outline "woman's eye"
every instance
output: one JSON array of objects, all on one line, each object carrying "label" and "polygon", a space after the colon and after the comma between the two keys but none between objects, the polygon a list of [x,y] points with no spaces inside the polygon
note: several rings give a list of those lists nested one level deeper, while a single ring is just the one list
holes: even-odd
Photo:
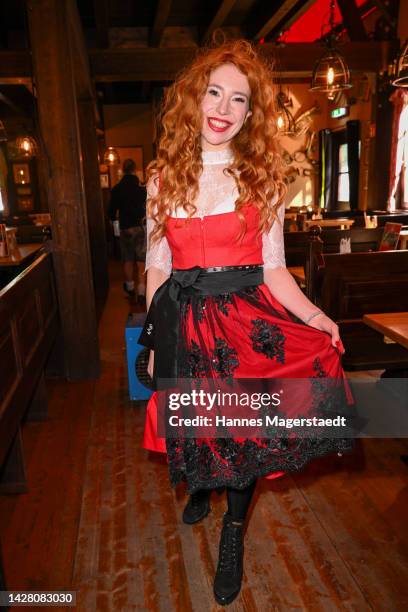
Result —
[{"label": "woman's eye", "polygon": [[233,98],[235,99],[233,100],[241,103],[245,103],[247,101],[244,98],[240,97],[236,98]]},{"label": "woman's eye", "polygon": [[211,89],[208,92],[209,94],[214,96],[218,96],[218,92],[219,93],[217,90]]}]

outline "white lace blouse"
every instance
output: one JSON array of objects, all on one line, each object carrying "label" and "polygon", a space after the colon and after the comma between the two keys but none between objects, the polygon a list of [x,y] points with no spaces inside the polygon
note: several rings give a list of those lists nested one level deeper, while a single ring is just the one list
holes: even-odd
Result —
[{"label": "white lace blouse", "polygon": [[[235,202],[238,197],[238,192],[234,178],[226,175],[222,172],[231,162],[231,152],[227,151],[206,151],[202,152],[203,171],[199,179],[199,194],[195,203],[197,210],[195,216],[202,218],[210,215],[231,212],[235,211]],[[283,226],[284,222],[284,205],[279,208],[278,215],[282,224],[274,222],[272,228],[262,236],[264,269],[272,269],[280,267],[286,267],[284,248]],[[152,243],[149,239],[150,234],[154,226],[154,222],[151,218],[147,218],[147,237],[146,270],[151,267],[158,268],[169,276],[172,269],[172,257],[170,248],[166,237]],[[147,187],[148,198],[154,197],[157,193],[158,186],[151,180]],[[170,215],[179,218],[187,218],[187,213],[182,209],[178,209]]]}]

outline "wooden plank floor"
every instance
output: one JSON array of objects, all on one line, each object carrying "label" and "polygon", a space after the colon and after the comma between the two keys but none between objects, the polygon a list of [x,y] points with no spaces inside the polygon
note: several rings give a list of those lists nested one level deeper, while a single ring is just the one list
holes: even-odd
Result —
[{"label": "wooden plank floor", "polygon": [[[212,597],[212,581],[216,565],[219,533],[226,497],[213,494],[211,515],[202,523],[192,527],[183,524],[180,517],[185,500],[184,491],[169,489],[166,461],[150,456],[140,447],[145,407],[128,401],[124,349],[124,325],[130,305],[122,295],[119,263],[112,264],[112,287],[100,327],[103,368],[100,380],[77,383],[49,382],[50,417],[47,422],[26,424],[23,434],[30,493],[19,496],[0,497],[0,536],[3,542],[6,575],[9,589],[43,590],[76,589],[80,612],[144,610],[151,611],[203,612],[219,610]],[[408,452],[405,440],[364,440],[352,456],[326,458],[315,462],[300,474],[271,481],[263,480],[257,488],[246,538],[246,574],[240,597],[228,608],[233,611],[331,611],[344,610],[405,611],[408,607],[408,469],[400,460],[400,454]]]}]

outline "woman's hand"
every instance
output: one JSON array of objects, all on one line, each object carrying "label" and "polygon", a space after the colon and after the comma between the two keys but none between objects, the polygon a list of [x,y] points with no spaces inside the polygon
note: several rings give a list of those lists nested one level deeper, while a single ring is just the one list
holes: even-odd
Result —
[{"label": "woman's hand", "polygon": [[299,287],[287,268],[277,268],[264,270],[264,280],[272,294],[287,310],[291,312],[300,319],[307,325],[326,332],[330,334],[333,346],[342,353],[346,352],[339,336],[339,329],[336,323],[333,321],[322,312],[317,309],[316,305],[307,298]]},{"label": "woman's hand", "polygon": [[332,345],[340,350],[343,355],[345,351],[344,347],[339,335],[339,328],[337,324],[326,315],[322,312],[312,318],[308,324],[310,326],[330,334],[332,338]]},{"label": "woman's hand", "polygon": [[148,373],[151,378],[153,379],[154,361],[154,350],[150,350],[148,363],[147,370]]}]

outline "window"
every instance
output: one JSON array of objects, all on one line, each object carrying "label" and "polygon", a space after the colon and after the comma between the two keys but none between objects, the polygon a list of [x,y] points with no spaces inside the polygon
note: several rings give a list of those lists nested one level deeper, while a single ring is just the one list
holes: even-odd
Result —
[{"label": "window", "polygon": [[[347,133],[346,129],[333,133],[333,169],[332,210],[350,210],[350,180],[347,137]],[[358,157],[360,157],[361,141],[358,141]]]},{"label": "window", "polygon": [[349,195],[350,191],[349,184],[349,173],[347,151],[347,144],[344,143],[339,146],[338,153],[338,178],[337,201],[344,203],[349,203]]},{"label": "window", "polygon": [[0,213],[8,213],[7,185],[8,173],[8,167],[5,154],[5,146],[1,144],[0,149]]}]

